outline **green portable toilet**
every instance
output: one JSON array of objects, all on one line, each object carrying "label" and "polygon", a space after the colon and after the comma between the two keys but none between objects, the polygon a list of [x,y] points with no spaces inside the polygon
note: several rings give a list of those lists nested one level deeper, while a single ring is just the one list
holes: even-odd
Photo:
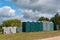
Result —
[{"label": "green portable toilet", "polygon": [[37,23],[36,21],[36,31],[43,31],[43,23],[38,21]]},{"label": "green portable toilet", "polygon": [[22,32],[26,32],[26,22],[22,22]]},{"label": "green portable toilet", "polygon": [[22,27],[23,32],[30,32],[30,22],[23,22]]},{"label": "green portable toilet", "polygon": [[34,32],[43,31],[43,23],[41,22],[35,22],[37,21],[29,23],[32,25],[30,25],[31,29],[31,32]]},{"label": "green portable toilet", "polygon": [[35,31],[36,33],[39,29],[38,26],[38,22],[35,22]]},{"label": "green portable toilet", "polygon": [[52,22],[50,22],[50,31],[53,31],[54,29],[54,23]]},{"label": "green portable toilet", "polygon": [[35,33],[37,29],[36,26],[36,21],[34,21],[34,31]]},{"label": "green portable toilet", "polygon": [[31,26],[30,24],[31,30],[31,32],[35,32],[35,22],[30,22]]},{"label": "green portable toilet", "polygon": [[40,22],[40,31],[43,31],[43,22]]}]

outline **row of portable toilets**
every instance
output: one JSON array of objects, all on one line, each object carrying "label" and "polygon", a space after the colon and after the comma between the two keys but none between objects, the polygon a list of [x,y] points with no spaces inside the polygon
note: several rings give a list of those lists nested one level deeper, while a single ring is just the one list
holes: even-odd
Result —
[{"label": "row of portable toilets", "polygon": [[22,28],[23,26],[23,32],[32,32],[45,31],[53,31],[54,29],[54,24],[55,23],[46,21],[42,22],[43,21],[39,22],[23,22]]},{"label": "row of portable toilets", "polygon": [[2,33],[5,34],[9,34],[13,33],[26,32],[35,32],[44,31],[48,31],[59,30],[59,26],[58,25],[54,25],[54,23],[53,22],[45,21],[40,21],[38,22],[22,22],[22,27],[3,27],[2,30],[3,28]]},{"label": "row of portable toilets", "polygon": [[22,27],[3,27],[2,30],[3,35],[4,34],[8,34],[17,33],[22,32]]}]

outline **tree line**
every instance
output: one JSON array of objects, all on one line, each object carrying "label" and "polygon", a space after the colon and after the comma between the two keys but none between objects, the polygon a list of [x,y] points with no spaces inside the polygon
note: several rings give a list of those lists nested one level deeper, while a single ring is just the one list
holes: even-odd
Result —
[{"label": "tree line", "polygon": [[55,17],[50,18],[50,19],[45,17],[41,17],[37,20],[40,21],[50,21],[54,23],[54,25],[59,25],[60,27],[60,17],[59,13],[57,13],[53,16]]}]

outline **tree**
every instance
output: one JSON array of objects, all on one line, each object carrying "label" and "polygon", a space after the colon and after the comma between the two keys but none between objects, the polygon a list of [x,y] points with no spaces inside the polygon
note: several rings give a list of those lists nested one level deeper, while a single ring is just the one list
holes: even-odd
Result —
[{"label": "tree", "polygon": [[49,20],[51,21],[55,24],[58,25],[56,24],[60,25],[60,16],[57,12],[56,15]]},{"label": "tree", "polygon": [[22,25],[21,20],[15,19],[13,20],[7,20],[3,21],[3,24],[2,25],[7,27],[10,26],[16,26],[20,27]]},{"label": "tree", "polygon": [[46,18],[45,17],[46,21],[50,21],[48,20],[50,19]]},{"label": "tree", "polygon": [[44,17],[41,17],[37,20],[40,21],[49,21],[49,19]]}]

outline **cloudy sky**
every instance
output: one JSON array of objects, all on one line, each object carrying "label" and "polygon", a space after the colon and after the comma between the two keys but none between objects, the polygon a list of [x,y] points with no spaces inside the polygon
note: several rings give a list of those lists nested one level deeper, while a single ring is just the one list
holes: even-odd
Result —
[{"label": "cloudy sky", "polygon": [[24,15],[23,18],[33,20],[33,21],[39,19],[39,17],[43,16],[49,18],[53,17],[58,11],[60,14],[60,0],[12,0],[13,3],[17,6],[21,8],[20,10],[23,14]]},{"label": "cloudy sky", "polygon": [[21,9],[15,5],[13,4],[15,3],[5,0],[0,0],[0,23],[5,20],[14,19],[21,19],[22,20],[23,15],[22,14],[19,9]]},{"label": "cloudy sky", "polygon": [[39,19],[39,17],[43,16],[49,18],[53,17],[57,11],[58,12],[60,13],[60,0],[0,0],[0,21],[6,20],[9,19],[20,19],[22,21],[37,21],[35,20]]}]

